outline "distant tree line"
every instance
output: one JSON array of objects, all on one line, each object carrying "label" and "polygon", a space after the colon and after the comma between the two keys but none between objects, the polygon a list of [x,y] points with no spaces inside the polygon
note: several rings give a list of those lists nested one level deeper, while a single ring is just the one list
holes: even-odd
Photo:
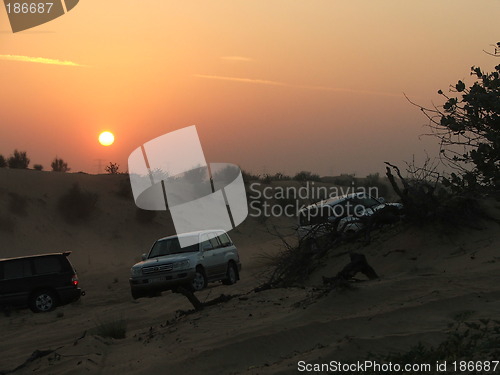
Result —
[{"label": "distant tree line", "polygon": [[[16,148],[13,153],[7,158],[0,154],[0,168],[21,169],[28,169],[31,160],[28,156],[26,151],[18,151]],[[71,171],[67,163],[62,159],[56,156],[51,164],[52,171],[59,172],[66,172]],[[40,171],[44,169],[43,165],[39,164],[34,164],[33,169]]]}]

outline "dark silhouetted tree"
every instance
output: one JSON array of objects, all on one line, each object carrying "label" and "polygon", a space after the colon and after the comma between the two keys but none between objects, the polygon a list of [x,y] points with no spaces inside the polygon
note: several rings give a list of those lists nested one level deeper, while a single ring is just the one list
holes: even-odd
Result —
[{"label": "dark silhouetted tree", "polygon": [[471,75],[475,77],[475,81],[470,87],[466,87],[465,83],[460,81],[450,88],[451,95],[446,94],[441,90],[437,91],[446,101],[441,107],[427,108],[417,105],[430,120],[431,134],[439,139],[441,159],[455,171],[448,177],[443,179],[444,184],[458,190],[475,190],[479,188],[489,188],[498,189],[500,185],[500,65],[498,65],[492,73],[485,73],[478,67],[471,67]]},{"label": "dark silhouetted tree", "polygon": [[63,159],[59,158],[56,157],[51,163],[52,171],[57,172],[66,172],[70,171],[70,168],[68,166],[68,165]]},{"label": "dark silhouetted tree", "polygon": [[33,167],[34,169],[38,171],[42,171],[43,169],[43,165],[39,164],[35,164]]},{"label": "dark silhouetted tree", "polygon": [[498,42],[495,44],[490,45],[491,47],[495,47],[494,48],[493,52],[489,52],[484,50],[483,51],[489,55],[496,57],[500,57],[500,42]]},{"label": "dark silhouetted tree", "polygon": [[0,155],[0,168],[4,168],[7,167],[7,162],[4,156],[2,155]]},{"label": "dark silhouetted tree", "polygon": [[105,171],[109,174],[119,174],[119,166],[117,163],[113,163],[111,162],[105,167]]},{"label": "dark silhouetted tree", "polygon": [[7,163],[9,167],[9,168],[16,169],[27,169],[29,165],[30,161],[31,160],[27,157],[27,153],[24,151],[19,151],[16,149],[13,154],[8,158]]}]

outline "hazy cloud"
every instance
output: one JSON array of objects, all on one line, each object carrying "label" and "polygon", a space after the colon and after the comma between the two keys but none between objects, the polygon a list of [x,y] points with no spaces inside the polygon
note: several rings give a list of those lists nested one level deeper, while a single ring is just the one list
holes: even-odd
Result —
[{"label": "hazy cloud", "polygon": [[223,56],[219,59],[231,61],[236,61],[247,62],[254,61],[254,59],[249,58],[241,56]]},{"label": "hazy cloud", "polygon": [[0,55],[0,60],[13,61],[29,62],[36,63],[56,65],[71,66],[81,67],[84,66],[74,62],[62,60],[46,58],[39,57],[35,57],[16,55]]},{"label": "hazy cloud", "polygon": [[209,75],[195,74],[194,76],[199,78],[228,81],[245,83],[260,84],[267,85],[284,87],[305,89],[322,91],[337,92],[345,92],[350,93],[372,95],[387,96],[398,97],[402,97],[403,94],[387,92],[378,91],[362,90],[342,88],[331,87],[325,86],[303,85],[299,85],[276,81],[268,80],[255,79],[234,77],[230,77],[213,75]]}]

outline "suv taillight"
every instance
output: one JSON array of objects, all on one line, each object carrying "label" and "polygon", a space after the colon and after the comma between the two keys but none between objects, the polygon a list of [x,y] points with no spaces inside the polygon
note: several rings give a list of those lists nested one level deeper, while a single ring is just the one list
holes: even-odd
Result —
[{"label": "suv taillight", "polygon": [[72,283],[74,286],[78,286],[79,281],[77,276],[76,274],[72,276]]}]

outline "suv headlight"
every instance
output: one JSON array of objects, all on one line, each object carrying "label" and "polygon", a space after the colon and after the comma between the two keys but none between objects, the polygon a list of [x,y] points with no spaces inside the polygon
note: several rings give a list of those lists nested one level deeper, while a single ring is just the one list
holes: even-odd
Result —
[{"label": "suv headlight", "polygon": [[142,268],[138,267],[139,268],[132,268],[131,271],[131,275],[134,276],[140,276],[142,273]]},{"label": "suv headlight", "polygon": [[189,260],[184,260],[179,262],[173,263],[173,270],[180,270],[184,269],[189,268],[190,264]]}]

